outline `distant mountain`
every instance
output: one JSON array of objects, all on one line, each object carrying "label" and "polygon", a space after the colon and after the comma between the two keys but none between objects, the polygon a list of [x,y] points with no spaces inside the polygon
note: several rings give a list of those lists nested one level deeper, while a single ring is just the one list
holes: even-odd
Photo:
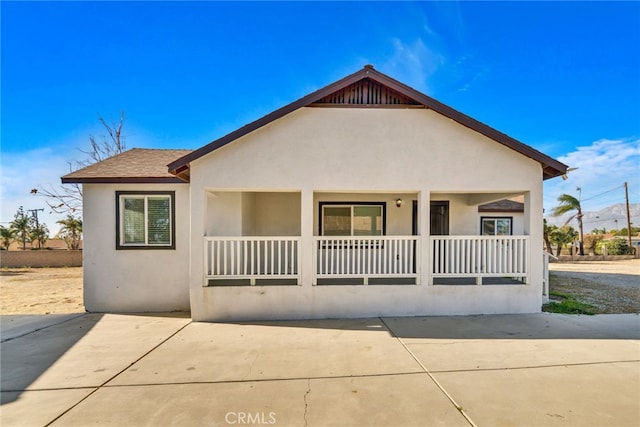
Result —
[{"label": "distant mountain", "polygon": [[[584,233],[587,234],[596,228],[609,230],[627,228],[627,221],[626,206],[623,202],[602,209],[598,211],[591,211],[583,212],[583,223]],[[640,226],[640,203],[630,204],[630,212],[632,227]],[[560,226],[564,225],[571,214],[558,217],[553,217],[549,215],[545,215],[548,224]],[[577,230],[578,229],[577,220],[573,219],[569,224]]]}]

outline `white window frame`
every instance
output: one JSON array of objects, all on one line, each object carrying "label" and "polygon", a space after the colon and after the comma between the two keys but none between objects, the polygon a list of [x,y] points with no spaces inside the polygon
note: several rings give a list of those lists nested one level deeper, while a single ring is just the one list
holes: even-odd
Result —
[{"label": "white window frame", "polygon": [[[116,249],[175,249],[175,192],[171,191],[143,191],[139,192],[117,191],[116,194],[117,212]],[[169,243],[149,243],[148,212],[148,202],[149,198],[165,198],[169,200]],[[125,214],[125,199],[140,199],[144,200],[144,243],[126,243],[124,231]]]}]

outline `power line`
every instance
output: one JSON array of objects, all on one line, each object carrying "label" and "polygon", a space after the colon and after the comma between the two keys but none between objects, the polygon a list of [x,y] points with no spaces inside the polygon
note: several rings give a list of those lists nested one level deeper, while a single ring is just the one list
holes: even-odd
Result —
[{"label": "power line", "polygon": [[609,193],[624,187],[624,185],[621,185],[614,188],[598,194],[597,195],[582,199],[580,202],[588,201]]},{"label": "power line", "polygon": [[[597,194],[586,198],[580,198],[579,202],[583,203],[583,202],[592,200],[613,192],[622,188],[624,188],[624,184],[620,185],[613,188]],[[557,201],[554,196],[548,195],[543,196],[543,201],[546,202]],[[622,203],[624,202],[620,202],[618,203]]]}]

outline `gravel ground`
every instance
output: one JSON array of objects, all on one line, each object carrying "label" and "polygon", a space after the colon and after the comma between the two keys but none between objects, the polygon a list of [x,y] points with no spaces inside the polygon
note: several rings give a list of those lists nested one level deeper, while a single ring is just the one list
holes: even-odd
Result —
[{"label": "gravel ground", "polygon": [[587,261],[567,263],[550,263],[550,291],[574,296],[578,300],[595,306],[599,313],[615,314],[620,313],[640,313],[640,259],[619,261]]}]

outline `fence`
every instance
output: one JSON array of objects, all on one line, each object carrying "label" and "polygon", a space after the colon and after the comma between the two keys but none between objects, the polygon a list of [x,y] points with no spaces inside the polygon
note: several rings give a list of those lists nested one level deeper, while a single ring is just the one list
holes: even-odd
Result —
[{"label": "fence", "polygon": [[82,250],[76,250],[72,251],[66,250],[46,250],[6,251],[0,251],[0,267],[7,268],[38,267],[78,267],[82,266]]}]

